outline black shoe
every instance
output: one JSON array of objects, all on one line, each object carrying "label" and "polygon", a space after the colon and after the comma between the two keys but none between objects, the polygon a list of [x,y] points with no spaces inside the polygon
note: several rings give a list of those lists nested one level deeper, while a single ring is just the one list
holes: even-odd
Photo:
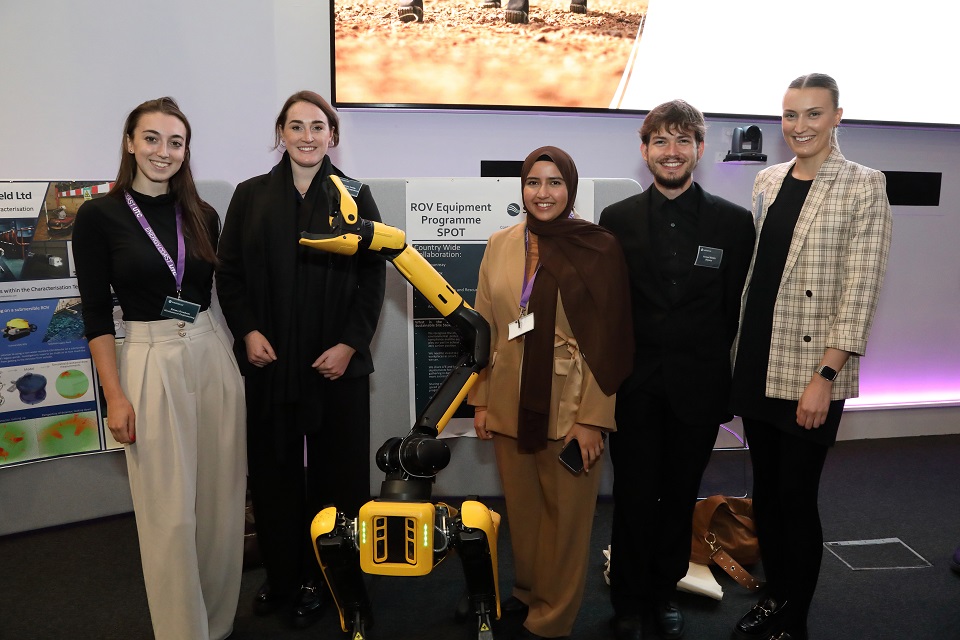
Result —
[{"label": "black shoe", "polygon": [[500,603],[501,616],[516,616],[514,617],[526,616],[529,610],[529,606],[514,596],[511,596]]},{"label": "black shoe", "polygon": [[586,0],[571,0],[570,4],[569,9],[571,13],[584,14],[587,12],[587,4]]},{"label": "black shoe", "polygon": [[403,0],[398,6],[398,17],[401,22],[423,22],[423,7],[422,0]]},{"label": "black shoe", "polygon": [[683,636],[684,630],[684,618],[682,612],[676,602],[671,600],[664,600],[656,603],[655,608],[655,618],[658,631],[660,636],[665,640],[677,640]]},{"label": "black shoe", "polygon": [[615,616],[611,621],[611,626],[615,640],[643,640],[642,617],[638,615],[628,615],[626,616]]},{"label": "black shoe", "polygon": [[516,10],[505,10],[504,13],[505,22],[517,24],[527,24],[529,20],[527,12]]},{"label": "black shoe", "polygon": [[282,607],[289,597],[288,593],[281,593],[271,587],[269,582],[265,581],[258,590],[253,600],[252,606],[254,614],[258,616],[266,616],[272,614]]},{"label": "black shoe", "polygon": [[785,623],[783,612],[788,606],[787,602],[780,603],[769,597],[758,603],[738,621],[731,636],[732,640],[744,640],[767,639],[781,631]]},{"label": "black shoe", "polygon": [[295,599],[291,617],[292,626],[299,629],[309,627],[320,619],[324,613],[326,601],[323,593],[327,588],[324,582],[318,586],[312,580],[305,583],[301,588],[299,593]]}]

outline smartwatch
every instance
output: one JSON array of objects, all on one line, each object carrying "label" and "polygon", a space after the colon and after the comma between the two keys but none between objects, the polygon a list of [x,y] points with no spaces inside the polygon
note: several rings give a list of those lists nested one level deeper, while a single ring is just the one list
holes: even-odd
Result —
[{"label": "smartwatch", "polygon": [[837,370],[834,369],[826,365],[822,365],[816,369],[816,373],[825,379],[829,381],[834,381],[838,374]]}]

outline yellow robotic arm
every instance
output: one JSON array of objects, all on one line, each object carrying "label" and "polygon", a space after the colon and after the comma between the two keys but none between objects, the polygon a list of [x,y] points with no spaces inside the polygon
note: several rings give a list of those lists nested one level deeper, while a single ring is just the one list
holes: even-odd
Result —
[{"label": "yellow robotic arm", "polygon": [[404,278],[427,299],[457,331],[463,341],[465,353],[421,414],[413,428],[419,432],[438,435],[466,396],[489,357],[489,326],[480,314],[473,310],[420,253],[406,242],[405,234],[402,230],[377,222],[367,221],[358,216],[356,203],[338,176],[330,175],[330,183],[334,188],[327,190],[334,213],[330,218],[331,234],[301,234],[300,244],[323,251],[351,256],[361,250],[373,251],[390,260]]},{"label": "yellow robotic arm", "polygon": [[500,516],[477,501],[466,500],[459,511],[447,504],[430,502],[434,477],[450,462],[450,450],[438,437],[486,365],[489,357],[489,325],[406,240],[404,231],[381,223],[362,219],[346,184],[337,176],[330,176],[330,182],[323,186],[331,205],[330,234],[301,234],[301,245],[330,253],[352,255],[360,251],[373,251],[391,261],[404,278],[440,312],[459,334],[464,352],[405,437],[389,438],[376,453],[376,463],[385,474],[379,498],[364,505],[354,520],[330,506],[317,514],[310,528],[317,558],[338,607],[343,630],[354,640],[366,639],[372,609],[361,573],[384,575],[426,575],[454,549],[462,560],[477,640],[493,640],[492,620],[500,617],[496,546]]}]

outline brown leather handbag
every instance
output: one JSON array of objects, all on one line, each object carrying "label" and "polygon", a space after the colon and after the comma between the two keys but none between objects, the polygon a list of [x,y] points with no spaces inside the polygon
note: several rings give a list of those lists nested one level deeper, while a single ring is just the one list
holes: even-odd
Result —
[{"label": "brown leather handbag", "polygon": [[715,563],[740,584],[751,591],[756,591],[763,585],[741,565],[752,565],[760,560],[759,546],[753,517],[752,500],[748,498],[738,498],[715,495],[699,501],[694,509],[691,551],[691,562],[706,565]]}]

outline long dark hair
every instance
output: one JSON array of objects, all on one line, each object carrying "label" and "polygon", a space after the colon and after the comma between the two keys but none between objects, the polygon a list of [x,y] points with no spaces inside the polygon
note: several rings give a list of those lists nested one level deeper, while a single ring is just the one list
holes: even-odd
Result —
[{"label": "long dark hair", "polygon": [[122,197],[123,192],[131,188],[137,172],[137,165],[135,155],[127,151],[127,141],[132,138],[141,118],[146,114],[159,113],[176,117],[184,124],[186,131],[184,160],[179,170],[170,179],[169,184],[171,193],[180,205],[184,215],[184,235],[188,254],[213,264],[218,264],[215,247],[207,224],[210,214],[217,216],[213,207],[201,199],[198,193],[189,164],[190,154],[191,127],[187,119],[174,99],[170,97],[162,97],[144,102],[131,111],[126,120],[121,145],[121,160],[116,181],[108,195]]}]

